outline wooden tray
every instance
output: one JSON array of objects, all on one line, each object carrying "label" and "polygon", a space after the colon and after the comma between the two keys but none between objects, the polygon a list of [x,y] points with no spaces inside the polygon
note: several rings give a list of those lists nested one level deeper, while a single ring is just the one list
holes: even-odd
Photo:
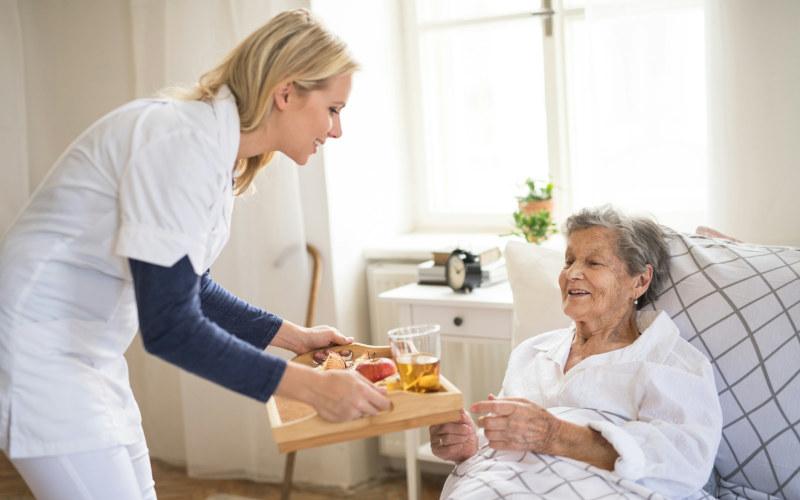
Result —
[{"label": "wooden tray", "polygon": [[[346,441],[365,438],[403,430],[454,421],[458,420],[463,403],[462,393],[450,382],[440,375],[440,383],[445,390],[434,393],[416,393],[401,391],[390,391],[388,395],[393,405],[391,410],[375,415],[345,422],[334,423],[323,420],[311,406],[295,400],[274,395],[266,404],[274,438],[280,452],[287,452]],[[338,346],[328,349],[338,351],[348,349],[353,352],[354,359],[364,353],[376,356],[392,358],[389,346],[373,346],[355,343],[344,346]],[[292,361],[312,366],[312,352],[297,357]]]}]

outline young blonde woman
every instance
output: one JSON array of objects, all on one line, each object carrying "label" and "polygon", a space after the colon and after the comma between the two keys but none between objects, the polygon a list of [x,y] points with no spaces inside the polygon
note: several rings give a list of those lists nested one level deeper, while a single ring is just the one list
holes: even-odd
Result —
[{"label": "young blonde woman", "polygon": [[347,102],[355,64],[342,43],[302,9],[279,14],[237,46],[220,65],[203,76],[194,89],[173,93],[174,98],[136,100],[108,114],[88,129],[67,149],[5,238],[0,249],[0,444],[38,499],[127,499],[156,498],[140,415],[130,387],[124,353],[139,328],[147,352],[244,395],[264,402],[274,393],[311,403],[325,420],[339,421],[377,413],[390,407],[387,397],[357,374],[344,371],[320,373],[265,353],[268,343],[300,353],[332,343],[344,344],[353,341],[329,326],[304,328],[245,303],[216,284],[206,272],[227,242],[234,195],[244,192],[277,150],[301,165],[329,138],[341,137],[340,113]]}]

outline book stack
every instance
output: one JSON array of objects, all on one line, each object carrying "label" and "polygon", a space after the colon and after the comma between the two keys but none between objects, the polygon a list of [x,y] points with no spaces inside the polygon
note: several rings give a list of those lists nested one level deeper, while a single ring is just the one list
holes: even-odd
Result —
[{"label": "book stack", "polygon": [[445,265],[435,265],[434,260],[429,260],[419,264],[417,267],[417,279],[418,284],[429,285],[446,285]]},{"label": "book stack", "polygon": [[[490,247],[473,248],[467,247],[460,247],[463,249],[479,257],[482,268],[483,267],[502,259],[502,253],[500,249],[494,245]],[[451,248],[449,249],[444,249],[433,252],[433,259],[434,265],[441,266],[445,265],[449,256],[455,248]]]},{"label": "book stack", "polygon": [[[493,247],[480,249],[476,250],[465,249],[480,257],[482,277],[481,284],[484,287],[507,280],[507,272],[504,259],[499,248]],[[446,278],[445,265],[447,260],[453,249],[437,251],[433,252],[433,258],[418,265],[417,269],[418,283],[430,285],[446,285]]]}]

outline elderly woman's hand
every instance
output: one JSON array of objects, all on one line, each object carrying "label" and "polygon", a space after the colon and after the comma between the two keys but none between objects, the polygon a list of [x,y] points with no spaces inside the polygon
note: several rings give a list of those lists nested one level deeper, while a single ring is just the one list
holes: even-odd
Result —
[{"label": "elderly woman's hand", "polygon": [[432,426],[430,428],[430,436],[431,448],[434,455],[444,460],[452,461],[459,463],[473,456],[478,450],[477,430],[471,418],[462,408],[460,417],[458,421]]},{"label": "elderly woman's hand", "polygon": [[484,433],[492,449],[528,451],[563,456],[586,462],[606,470],[612,470],[619,455],[611,444],[598,431],[557,418],[541,407],[524,398],[496,398],[491,394],[488,400],[475,403],[471,407],[471,411],[484,414],[479,420],[479,425],[484,428]]},{"label": "elderly woman's hand", "polygon": [[530,451],[551,454],[555,453],[558,436],[563,422],[544,409],[526,399],[520,398],[496,398],[491,394],[488,400],[475,403],[471,406],[471,412],[484,414],[479,420],[479,425],[483,428],[490,447],[499,450],[511,450]]}]

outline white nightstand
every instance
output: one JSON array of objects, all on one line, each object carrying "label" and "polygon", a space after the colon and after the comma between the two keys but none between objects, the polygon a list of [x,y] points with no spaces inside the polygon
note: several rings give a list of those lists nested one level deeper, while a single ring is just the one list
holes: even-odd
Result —
[{"label": "white nightstand", "polygon": [[[400,326],[429,323],[440,324],[443,341],[455,341],[463,343],[500,343],[510,351],[513,319],[511,290],[507,281],[487,288],[478,288],[469,294],[453,292],[449,287],[409,284],[381,293],[378,297],[381,302],[392,304],[397,307]],[[405,431],[405,457],[409,500],[420,499],[420,476],[418,460],[442,462],[431,454],[429,443],[420,444],[419,429]],[[442,361],[442,368],[445,375],[460,388],[458,376],[453,376],[447,371],[457,368],[449,365],[445,356]],[[465,392],[465,403],[470,404],[470,395]],[[500,381],[505,367],[499,367]]]}]

